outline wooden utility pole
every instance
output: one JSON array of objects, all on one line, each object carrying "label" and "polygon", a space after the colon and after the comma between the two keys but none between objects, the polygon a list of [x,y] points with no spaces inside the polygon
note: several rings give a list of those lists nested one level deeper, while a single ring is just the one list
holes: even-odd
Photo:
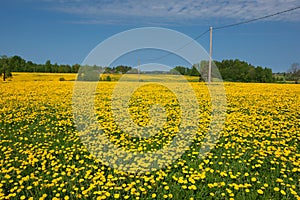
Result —
[{"label": "wooden utility pole", "polygon": [[208,77],[208,83],[211,83],[212,79],[211,81],[211,75],[212,71],[211,73],[212,69],[212,27],[210,27],[210,49],[209,62]]},{"label": "wooden utility pole", "polygon": [[140,59],[138,59],[138,82],[140,82]]}]

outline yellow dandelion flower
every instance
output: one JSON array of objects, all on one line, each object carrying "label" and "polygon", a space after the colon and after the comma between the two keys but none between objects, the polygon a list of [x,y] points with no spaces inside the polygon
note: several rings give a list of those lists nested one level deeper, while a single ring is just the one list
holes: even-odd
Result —
[{"label": "yellow dandelion flower", "polygon": [[252,177],[251,180],[252,182],[256,182],[257,180],[257,178],[256,177]]},{"label": "yellow dandelion flower", "polygon": [[286,192],[284,190],[280,190],[280,192],[282,195],[286,195]]},{"label": "yellow dandelion flower", "polygon": [[281,190],[277,187],[274,187],[274,191],[278,192],[279,191]]},{"label": "yellow dandelion flower", "polygon": [[259,189],[257,191],[258,194],[263,194],[264,193],[263,190]]}]

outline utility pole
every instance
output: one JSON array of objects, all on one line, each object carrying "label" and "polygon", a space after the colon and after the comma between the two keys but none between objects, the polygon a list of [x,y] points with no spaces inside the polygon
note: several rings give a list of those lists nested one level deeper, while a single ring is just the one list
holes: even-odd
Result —
[{"label": "utility pole", "polygon": [[140,82],[140,59],[138,59],[138,82]]},{"label": "utility pole", "polygon": [[209,61],[208,76],[208,83],[211,83],[212,80],[211,79],[212,63],[212,27],[210,27],[210,52]]}]

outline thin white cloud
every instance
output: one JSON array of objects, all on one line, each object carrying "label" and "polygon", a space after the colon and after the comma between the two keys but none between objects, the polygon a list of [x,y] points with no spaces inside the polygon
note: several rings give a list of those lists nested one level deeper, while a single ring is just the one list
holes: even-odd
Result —
[{"label": "thin white cloud", "polygon": [[[299,6],[300,4],[299,0],[256,0],[252,1],[242,0],[227,0],[223,1],[213,0],[203,0],[199,1],[191,0],[172,0],[154,0],[150,1],[142,0],[46,0],[50,7],[57,11],[76,15],[83,18],[78,23],[119,23],[123,22],[128,23],[136,23],[143,22],[155,24],[156,23],[172,23],[176,24],[185,23],[196,23],[204,20],[207,21],[222,21],[235,22],[252,19]],[[300,21],[300,9],[294,11],[266,19],[270,21]]]}]

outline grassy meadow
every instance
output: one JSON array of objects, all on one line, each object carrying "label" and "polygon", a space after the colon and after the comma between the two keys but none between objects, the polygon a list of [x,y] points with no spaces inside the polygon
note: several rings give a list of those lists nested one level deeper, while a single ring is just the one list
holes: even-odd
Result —
[{"label": "grassy meadow", "polygon": [[[13,78],[5,82],[0,81],[0,199],[157,199],[272,199],[300,199],[300,86],[295,84],[230,83],[225,83],[227,105],[226,118],[223,129],[216,145],[205,157],[199,157],[199,147],[209,127],[209,118],[211,110],[210,97],[205,84],[196,82],[190,83],[196,94],[199,105],[199,126],[196,137],[186,152],[171,165],[159,170],[142,174],[132,174],[123,172],[105,165],[91,154],[83,144],[78,135],[75,127],[72,109],[72,97],[76,74],[14,73]],[[158,86],[151,83],[135,92],[130,101],[130,113],[134,121],[142,127],[150,121],[147,106],[154,104],[162,104],[167,112],[168,123],[162,130],[145,140],[134,138],[118,129],[110,112],[111,94],[121,74],[109,81],[101,81],[98,85],[98,94],[95,106],[101,128],[108,139],[119,147],[131,152],[155,151],[163,147],[173,139],[178,131],[175,127],[180,124],[180,107],[176,101],[176,97],[169,91],[160,90]],[[140,76],[145,82],[150,76]],[[188,78],[197,80],[198,77]],[[147,105],[145,109],[142,105]]]}]

